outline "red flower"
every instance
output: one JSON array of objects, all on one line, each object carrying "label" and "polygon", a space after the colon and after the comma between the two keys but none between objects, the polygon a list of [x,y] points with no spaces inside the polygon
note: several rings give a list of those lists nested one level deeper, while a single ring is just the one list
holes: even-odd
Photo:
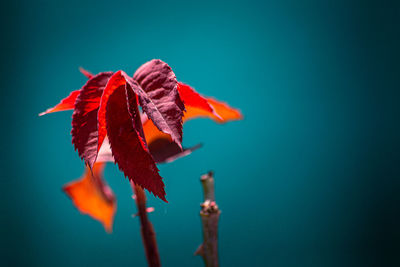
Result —
[{"label": "red flower", "polygon": [[[115,198],[109,188],[102,179],[102,173],[104,166],[104,162],[112,161],[118,164],[120,170],[131,180],[165,201],[164,184],[155,163],[169,162],[191,153],[197,146],[188,149],[182,148],[182,122],[198,117],[208,117],[220,123],[243,118],[240,112],[219,101],[201,96],[190,87],[182,83],[178,83],[170,67],[160,60],[153,60],[144,64],[137,70],[132,78],[122,71],[114,73],[106,72],[93,75],[81,68],[81,72],[89,78],[87,82],[80,90],[74,91],[57,105],[39,115],[66,110],[74,110],[72,121],[72,142],[79,155],[86,163],[87,169],[82,179],[64,186],[64,190],[72,199],[79,210],[102,222],[108,232],[112,229],[112,223],[115,210]],[[139,104],[142,108],[143,113],[139,113]]]}]

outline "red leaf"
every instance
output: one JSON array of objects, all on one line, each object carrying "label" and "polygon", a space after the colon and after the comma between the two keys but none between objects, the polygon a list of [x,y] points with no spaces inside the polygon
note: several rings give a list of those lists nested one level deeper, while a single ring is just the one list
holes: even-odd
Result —
[{"label": "red leaf", "polygon": [[98,131],[97,126],[97,111],[98,113],[100,99],[105,85],[112,74],[111,72],[105,72],[97,75],[90,79],[83,87],[75,103],[75,109],[72,118],[72,129],[71,133],[72,137],[72,141],[80,157],[92,168],[97,156]]},{"label": "red leaf", "polygon": [[[149,153],[146,145],[144,141],[144,136],[140,136],[142,131],[139,113],[138,114],[137,100],[129,84],[124,85],[126,86],[121,85],[116,89],[113,92],[108,98],[105,115],[107,132],[113,156],[121,171],[130,179],[135,183],[146,189],[163,200],[167,202],[165,198],[164,184],[153,159]],[[129,115],[127,99],[129,102],[129,110],[133,110],[134,114]]]},{"label": "red leaf", "polygon": [[99,151],[107,134],[106,123],[106,109],[107,103],[110,97],[114,92],[114,91],[120,87],[125,87],[126,81],[122,71],[117,71],[119,72],[114,73],[108,81],[101,96],[100,104],[97,116],[98,126],[97,152]]},{"label": "red leaf", "polygon": [[70,95],[65,98],[61,100],[61,102],[52,108],[47,109],[46,111],[39,114],[39,116],[43,116],[43,115],[55,112],[61,111],[70,110],[74,109],[74,106],[76,99],[80,93],[80,91],[81,90],[71,91]]},{"label": "red leaf", "polygon": [[175,75],[169,66],[165,62],[155,59],[143,64],[135,73],[133,78],[138,82],[157,109],[156,113],[154,109],[149,107],[150,101],[138,93],[139,101],[144,111],[157,127],[161,131],[170,135],[175,142],[181,147],[182,137],[182,118],[185,107],[179,95],[177,88],[177,81]]},{"label": "red leaf", "polygon": [[[159,129],[163,129],[162,131],[172,136],[176,137],[174,129],[180,132],[180,140],[181,138],[182,130],[181,119],[174,121],[173,119],[177,117],[174,108],[167,108],[172,105],[170,103],[160,104],[158,107],[154,100],[137,84],[137,82],[122,71],[118,71],[109,80],[101,98],[100,107],[98,114],[99,134],[98,150],[99,150],[107,133],[105,119],[105,109],[110,95],[118,88],[123,85],[128,84],[129,86],[138,97],[138,98],[143,110]],[[164,88],[159,88],[158,91],[163,92]],[[180,124],[180,130],[175,127]],[[176,142],[181,148],[181,143]],[[168,94],[174,94],[172,91]],[[180,100],[179,96],[178,94],[179,102]]]}]

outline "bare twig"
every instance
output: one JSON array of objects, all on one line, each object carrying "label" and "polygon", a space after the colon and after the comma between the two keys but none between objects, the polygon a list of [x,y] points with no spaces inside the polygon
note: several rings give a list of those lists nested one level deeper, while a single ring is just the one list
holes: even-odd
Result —
[{"label": "bare twig", "polygon": [[148,219],[146,207],[146,198],[144,190],[140,186],[136,185],[131,181],[131,185],[135,194],[136,203],[138,211],[138,215],[140,219],[142,239],[146,254],[147,260],[150,267],[157,267],[161,266],[157,243],[156,241],[156,237],[152,223]]},{"label": "bare twig", "polygon": [[203,242],[196,251],[194,255],[201,255],[204,261],[206,267],[215,267],[219,266],[218,257],[218,222],[221,211],[219,209],[215,201],[214,180],[212,170],[206,174],[201,176],[201,181],[203,188],[204,198],[204,202],[200,205],[201,207],[200,216],[202,221],[203,237]]}]

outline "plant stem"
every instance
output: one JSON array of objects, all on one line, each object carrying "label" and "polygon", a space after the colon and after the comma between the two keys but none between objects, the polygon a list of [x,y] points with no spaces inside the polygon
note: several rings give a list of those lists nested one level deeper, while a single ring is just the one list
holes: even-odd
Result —
[{"label": "plant stem", "polygon": [[203,189],[204,198],[204,202],[200,204],[201,208],[200,215],[202,222],[203,238],[203,242],[196,251],[194,255],[201,255],[204,261],[206,267],[219,267],[218,256],[218,225],[219,217],[221,212],[218,207],[215,201],[215,196],[214,183],[213,172],[211,171],[206,174],[201,176],[201,181]]},{"label": "plant stem", "polygon": [[138,215],[140,219],[142,239],[145,250],[147,260],[150,267],[157,267],[161,266],[157,243],[156,241],[156,237],[152,223],[148,219],[146,208],[146,196],[143,188],[138,185],[135,185],[131,180],[131,185],[135,194],[136,198],[136,203],[138,211]]}]

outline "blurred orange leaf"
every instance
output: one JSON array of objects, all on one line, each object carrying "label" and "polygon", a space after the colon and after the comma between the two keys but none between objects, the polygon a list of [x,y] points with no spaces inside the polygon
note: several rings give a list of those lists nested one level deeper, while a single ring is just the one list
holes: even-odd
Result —
[{"label": "blurred orange leaf", "polygon": [[81,213],[86,214],[99,221],[102,223],[106,231],[110,233],[112,232],[113,219],[116,211],[116,201],[114,195],[109,186],[104,183],[103,174],[105,163],[95,163],[93,167],[93,175],[87,166],[85,172],[81,179],[71,182],[63,187],[64,192],[71,198],[74,204]]}]

